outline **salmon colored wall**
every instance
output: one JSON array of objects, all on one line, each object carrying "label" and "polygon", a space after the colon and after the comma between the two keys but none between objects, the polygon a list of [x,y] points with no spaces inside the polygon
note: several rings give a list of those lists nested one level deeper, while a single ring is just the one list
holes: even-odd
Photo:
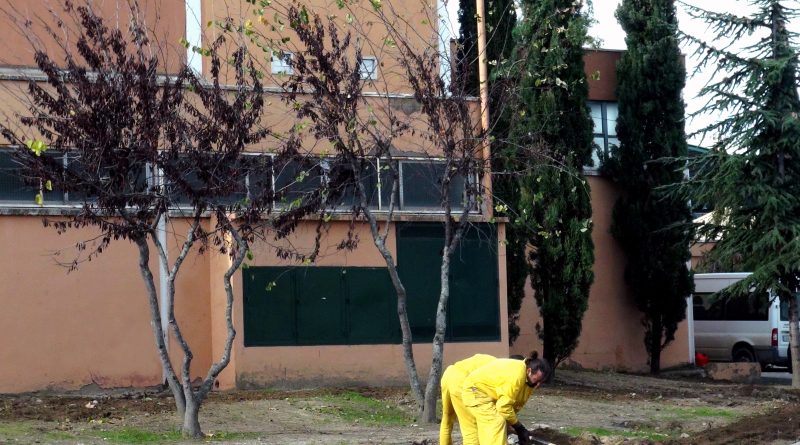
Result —
[{"label": "salmon colored wall", "polygon": [[[347,2],[347,8],[339,9],[335,2],[326,0],[310,0],[298,2],[274,1],[265,9],[262,17],[253,14],[257,7],[242,0],[202,0],[203,25],[212,20],[221,21],[228,17],[234,17],[234,26],[240,26],[250,19],[256,42],[276,50],[290,51],[295,53],[303,51],[304,47],[290,26],[286,10],[290,4],[306,6],[310,15],[319,14],[327,34],[328,17],[332,17],[340,30],[339,37],[343,38],[348,31],[352,33],[351,50],[361,46],[363,56],[375,57],[378,63],[377,79],[366,83],[364,90],[371,92],[411,93],[404,70],[398,62],[399,58],[397,46],[386,43],[387,29],[369,2]],[[395,10],[391,2],[384,2],[381,11],[392,25],[418,52],[436,45],[437,39],[435,3],[421,2],[410,2],[398,4]],[[244,42],[256,59],[257,67],[266,73],[264,81],[267,86],[279,86],[285,81],[285,77],[271,74],[270,54],[254,43],[247,37],[229,34],[229,42],[237,44]],[[205,42],[214,41],[221,33],[218,26],[204,28]],[[210,65],[204,62],[204,74],[209,75]],[[284,25],[275,21],[276,13]],[[349,13],[352,23],[347,23]]]},{"label": "salmon colored wall", "polygon": [[716,243],[714,242],[703,242],[701,243],[697,243],[692,245],[691,249],[692,257],[691,262],[693,271],[703,267],[702,261],[706,253],[710,251],[714,247]]},{"label": "salmon colored wall", "polygon": [[587,50],[584,55],[584,69],[589,86],[589,100],[616,101],[616,89],[617,85],[616,72],[616,64],[622,55],[622,51],[599,50],[601,51]]},{"label": "salmon colored wall", "polygon": [[[34,67],[34,49],[44,49],[54,60],[62,61],[64,52],[58,45],[66,42],[72,46],[76,41],[76,31],[80,29],[79,23],[63,10],[63,1],[32,1],[0,0],[0,29],[4,30],[3,37],[0,41],[0,66]],[[141,7],[147,29],[151,31],[151,38],[162,52],[162,60],[166,59],[169,71],[174,73],[185,59],[185,48],[178,43],[185,32],[185,7],[183,1],[142,0]],[[90,4],[109,27],[120,26],[122,30],[127,30],[130,14],[127,0],[78,0],[73,2],[76,7]],[[62,20],[63,28],[57,30],[59,44],[46,34],[45,23],[54,28],[58,19]],[[22,28],[26,20],[30,20],[30,28]],[[34,38],[34,43],[28,42],[27,34]],[[70,51],[75,53],[74,47],[70,46]]]},{"label": "salmon colored wall", "polygon": [[[71,231],[59,236],[52,228],[43,228],[39,216],[0,216],[0,243],[4,254],[0,256],[0,268],[3,272],[0,284],[0,337],[0,393],[29,391],[45,389],[71,390],[95,383],[104,388],[155,385],[161,382],[161,369],[154,342],[145,290],[138,267],[138,254],[133,244],[118,240],[97,259],[81,264],[77,270],[68,274],[56,261],[69,261],[75,256],[74,243],[92,237],[89,230]],[[176,314],[195,355],[192,375],[205,375],[209,360],[208,256],[189,255],[177,282]],[[158,281],[157,257],[153,253],[150,262]],[[171,346],[173,354],[177,354],[178,346],[173,342]],[[56,250],[63,250],[59,256],[52,256]],[[182,224],[175,222],[176,229]]]},{"label": "salmon colored wall", "polygon": [[[240,334],[235,341],[236,385],[240,387],[265,386],[279,386],[294,387],[325,384],[364,384],[373,385],[404,384],[407,380],[401,345],[305,346],[277,347],[244,347],[243,338]],[[333,222],[329,233],[322,239],[323,253],[316,265],[326,266],[385,267],[385,263],[372,243],[368,228],[364,225],[358,226],[359,248],[352,252],[337,251],[335,247],[346,233],[347,222]],[[508,356],[505,284],[505,272],[501,269],[500,290],[501,338],[499,342],[463,343],[448,343],[445,347],[445,365],[480,352],[501,356]],[[260,244],[252,248],[255,256],[253,266],[287,265],[292,263],[277,260],[266,245]],[[428,342],[414,345],[414,353],[419,372],[424,376],[429,372],[431,356],[431,346]],[[236,273],[235,294],[236,299],[235,308],[236,324],[241,332],[243,326],[241,273]],[[304,223],[298,229],[297,236],[293,238],[293,244],[300,246],[310,246],[313,230],[313,223]],[[396,239],[393,226],[387,243],[392,255],[396,254]],[[231,387],[231,380],[227,376],[220,380],[220,387]],[[498,237],[504,240],[504,231],[501,227]]]},{"label": "salmon colored wall", "polygon": [[[592,236],[595,248],[594,283],[591,287],[588,308],[584,316],[582,332],[577,347],[568,362],[574,365],[595,369],[609,369],[642,372],[648,370],[646,351],[644,345],[644,330],[640,323],[641,315],[629,299],[624,280],[625,256],[609,231],[613,205],[620,193],[609,181],[598,176],[587,176],[592,191],[593,225]],[[534,349],[541,352],[542,346],[535,330],[535,325],[542,322],[528,282],[520,314],[520,336],[511,348],[512,353],[524,354]],[[688,333],[687,324],[684,320],[679,326],[676,338],[664,351],[662,357],[662,368],[688,363]]]}]

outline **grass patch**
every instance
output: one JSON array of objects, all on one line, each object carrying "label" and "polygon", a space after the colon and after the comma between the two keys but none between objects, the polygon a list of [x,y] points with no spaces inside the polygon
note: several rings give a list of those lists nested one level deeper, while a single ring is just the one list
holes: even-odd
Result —
[{"label": "grass patch", "polygon": [[690,407],[688,408],[670,408],[669,412],[682,419],[689,419],[697,417],[718,418],[724,418],[733,419],[740,416],[735,411],[723,408],[707,407]]},{"label": "grass patch", "polygon": [[134,444],[145,443],[151,443],[174,442],[182,439],[180,431],[156,432],[133,428],[123,428],[123,429],[104,431],[100,431],[94,432],[94,435],[113,443],[130,443]]},{"label": "grass patch", "polygon": [[50,431],[45,434],[46,437],[51,440],[56,440],[67,441],[76,439],[77,437],[75,434],[64,431]]},{"label": "grass patch", "polygon": [[13,422],[11,423],[0,423],[0,438],[15,438],[33,433],[32,427],[28,423],[22,422]]},{"label": "grass patch", "polygon": [[[100,431],[92,433],[96,436],[113,443],[139,444],[146,443],[155,443],[176,442],[183,439],[180,431],[156,432],[132,428],[124,428],[118,430]],[[247,432],[215,432],[211,435],[201,440],[205,442],[225,441],[232,440],[254,439],[258,437],[257,433]]]},{"label": "grass patch", "polygon": [[584,433],[589,433],[599,437],[611,437],[636,438],[654,440],[652,441],[662,440],[669,437],[669,434],[647,429],[637,430],[614,430],[597,427],[565,427],[562,432],[575,437],[580,436]]},{"label": "grass patch", "polygon": [[332,414],[348,422],[372,425],[406,425],[412,422],[412,418],[402,410],[384,401],[374,399],[352,391],[342,393],[325,395],[318,397],[328,405],[319,409],[322,413]]}]

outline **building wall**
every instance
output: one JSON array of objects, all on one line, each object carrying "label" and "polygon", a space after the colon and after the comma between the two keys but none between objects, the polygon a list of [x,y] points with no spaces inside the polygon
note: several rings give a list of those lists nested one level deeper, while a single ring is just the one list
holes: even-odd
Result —
[{"label": "building wall", "polygon": [[[161,371],[150,322],[150,312],[138,264],[138,253],[134,245],[123,240],[115,242],[95,260],[81,263],[71,274],[59,262],[69,263],[79,254],[74,244],[94,238],[95,231],[80,229],[59,236],[54,229],[42,227],[41,216],[0,216],[0,243],[3,253],[0,257],[0,307],[0,363],[0,393],[29,391],[42,389],[73,390],[93,384],[103,387],[139,387],[160,384]],[[208,367],[209,353],[208,256],[191,255],[186,261],[177,283],[176,313],[194,353],[193,375],[198,376]],[[150,261],[158,281],[158,262],[154,253]],[[173,343],[170,349],[179,360],[178,345]]]},{"label": "building wall", "polygon": [[[75,55],[79,17],[76,11],[66,12],[62,1],[28,1],[0,0],[0,29],[4,30],[0,45],[0,67],[32,67],[36,65],[34,59],[35,49],[46,51],[58,62],[63,62],[64,50],[58,46],[64,44]],[[161,60],[167,62],[162,68],[170,72],[177,72],[185,59],[185,48],[178,43],[184,35],[186,20],[184,1],[141,0],[141,21],[150,32],[153,40],[162,51]],[[118,23],[127,24],[130,19],[130,11],[127,0],[77,0],[72,2],[75,7],[90,5],[105,21],[111,28]],[[46,37],[45,25],[53,26],[57,20],[61,20],[61,27],[53,30],[57,35],[57,39]]]},{"label": "building wall", "polygon": [[[582,331],[577,348],[569,359],[568,364],[586,368],[642,372],[649,370],[644,342],[644,329],[640,323],[641,315],[629,298],[624,281],[625,256],[610,232],[612,208],[620,192],[609,181],[599,176],[587,176],[592,194],[593,225],[592,236],[595,248],[594,283],[591,287],[588,308],[584,316]],[[542,344],[536,333],[536,324],[542,322],[531,286],[527,283],[525,289],[526,293],[520,313],[519,324],[521,329],[520,336],[510,348],[512,353],[525,354],[532,350],[542,351]],[[662,353],[662,368],[681,365],[689,362],[687,321],[679,324],[675,339]]]}]

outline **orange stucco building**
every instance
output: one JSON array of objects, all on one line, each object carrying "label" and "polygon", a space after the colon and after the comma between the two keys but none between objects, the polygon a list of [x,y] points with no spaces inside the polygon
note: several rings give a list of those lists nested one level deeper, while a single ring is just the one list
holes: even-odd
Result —
[{"label": "orange stucco building", "polygon": [[[136,247],[124,241],[116,242],[96,260],[84,263],[69,275],[60,263],[73,260],[75,243],[92,237],[91,230],[74,230],[62,235],[41,226],[42,216],[56,218],[77,208],[67,195],[35,206],[32,193],[14,190],[7,156],[0,160],[0,394],[50,389],[71,390],[94,384],[104,388],[152,386],[163,381],[153,339],[146,296],[137,265]],[[347,219],[332,218],[318,262],[306,268],[279,259],[267,242],[253,246],[254,259],[234,278],[234,322],[237,332],[231,362],[218,379],[219,388],[336,384],[399,385],[407,380],[393,312],[394,296],[384,285],[385,264],[363,226],[360,246],[350,253],[336,249],[348,227]],[[509,348],[503,223],[490,224],[487,211],[472,216],[480,233],[468,237],[456,260],[452,315],[445,352],[446,365],[477,352],[501,356],[540,348],[534,331],[537,315],[533,298],[525,298],[520,320],[522,336]],[[611,208],[619,191],[592,169],[587,169],[594,211],[595,279],[579,345],[571,360],[580,366],[638,371],[647,369],[638,312],[627,299],[623,277],[625,259],[609,232]],[[176,313],[195,355],[191,374],[200,378],[221,354],[226,332],[224,315],[225,297],[221,275],[231,259],[212,252],[189,255],[177,280]],[[423,200],[412,202],[414,180],[409,176],[406,196],[390,228],[389,247],[418,295],[430,295],[430,281],[421,267],[435,256],[436,224],[442,214]],[[208,22],[222,15],[247,13],[251,5],[242,0],[189,0],[170,2],[145,1],[149,20],[170,51],[168,62],[193,57],[176,43],[182,38],[197,43]],[[4,119],[21,109],[14,99],[30,78],[36,78],[30,46],[23,33],[8,32],[0,40],[4,55],[0,60],[0,93]],[[595,50],[586,54],[586,73],[600,72],[600,76],[588,76],[599,141],[606,145],[613,131],[608,129],[614,111],[615,63],[619,53]],[[406,87],[392,76],[390,53],[375,50],[377,74],[375,101],[408,114],[419,112]],[[410,294],[409,305],[416,338],[414,354],[421,372],[426,373],[430,362],[430,301]],[[398,143],[399,160],[408,174],[418,168],[421,155],[435,160],[435,154],[420,152],[420,143],[409,137]],[[683,323],[675,340],[662,357],[664,367],[688,362],[687,329]],[[313,225],[301,225],[290,241],[298,248],[313,242]],[[34,4],[16,8],[22,15],[47,16]],[[274,119],[279,127],[287,113],[275,99]],[[376,285],[362,290],[351,276],[359,276]],[[176,235],[184,223],[177,212],[171,220]],[[171,257],[177,254],[179,244],[176,237],[169,241]],[[115,1],[95,2],[115,14]],[[208,73],[201,60],[192,58],[193,67]],[[277,288],[267,293],[263,282],[277,282]],[[459,292],[475,298],[458,304]],[[173,342],[170,349],[177,360],[179,348]],[[8,148],[0,148],[0,156],[8,155]]]}]

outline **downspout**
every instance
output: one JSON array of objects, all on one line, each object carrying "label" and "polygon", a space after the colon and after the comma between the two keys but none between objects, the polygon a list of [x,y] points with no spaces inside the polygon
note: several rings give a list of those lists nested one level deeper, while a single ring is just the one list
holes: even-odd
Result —
[{"label": "downspout", "polygon": [[488,133],[490,125],[489,107],[488,74],[488,63],[486,49],[485,6],[483,0],[476,0],[477,30],[479,81],[481,126],[483,132],[482,145],[482,154],[484,162],[483,193],[483,213],[486,218],[491,218],[493,213],[491,175],[491,153]]},{"label": "downspout", "polygon": [[[169,309],[172,298],[169,292],[168,281],[169,271],[168,264],[167,227],[167,211],[162,214],[157,223],[157,238],[164,250],[164,256],[159,255],[159,277],[160,311],[162,332],[164,337],[164,341],[167,352],[169,352]],[[160,172],[156,172],[156,186],[160,189],[160,193],[165,194],[166,190],[163,176]],[[163,379],[166,381],[166,374]]]}]

